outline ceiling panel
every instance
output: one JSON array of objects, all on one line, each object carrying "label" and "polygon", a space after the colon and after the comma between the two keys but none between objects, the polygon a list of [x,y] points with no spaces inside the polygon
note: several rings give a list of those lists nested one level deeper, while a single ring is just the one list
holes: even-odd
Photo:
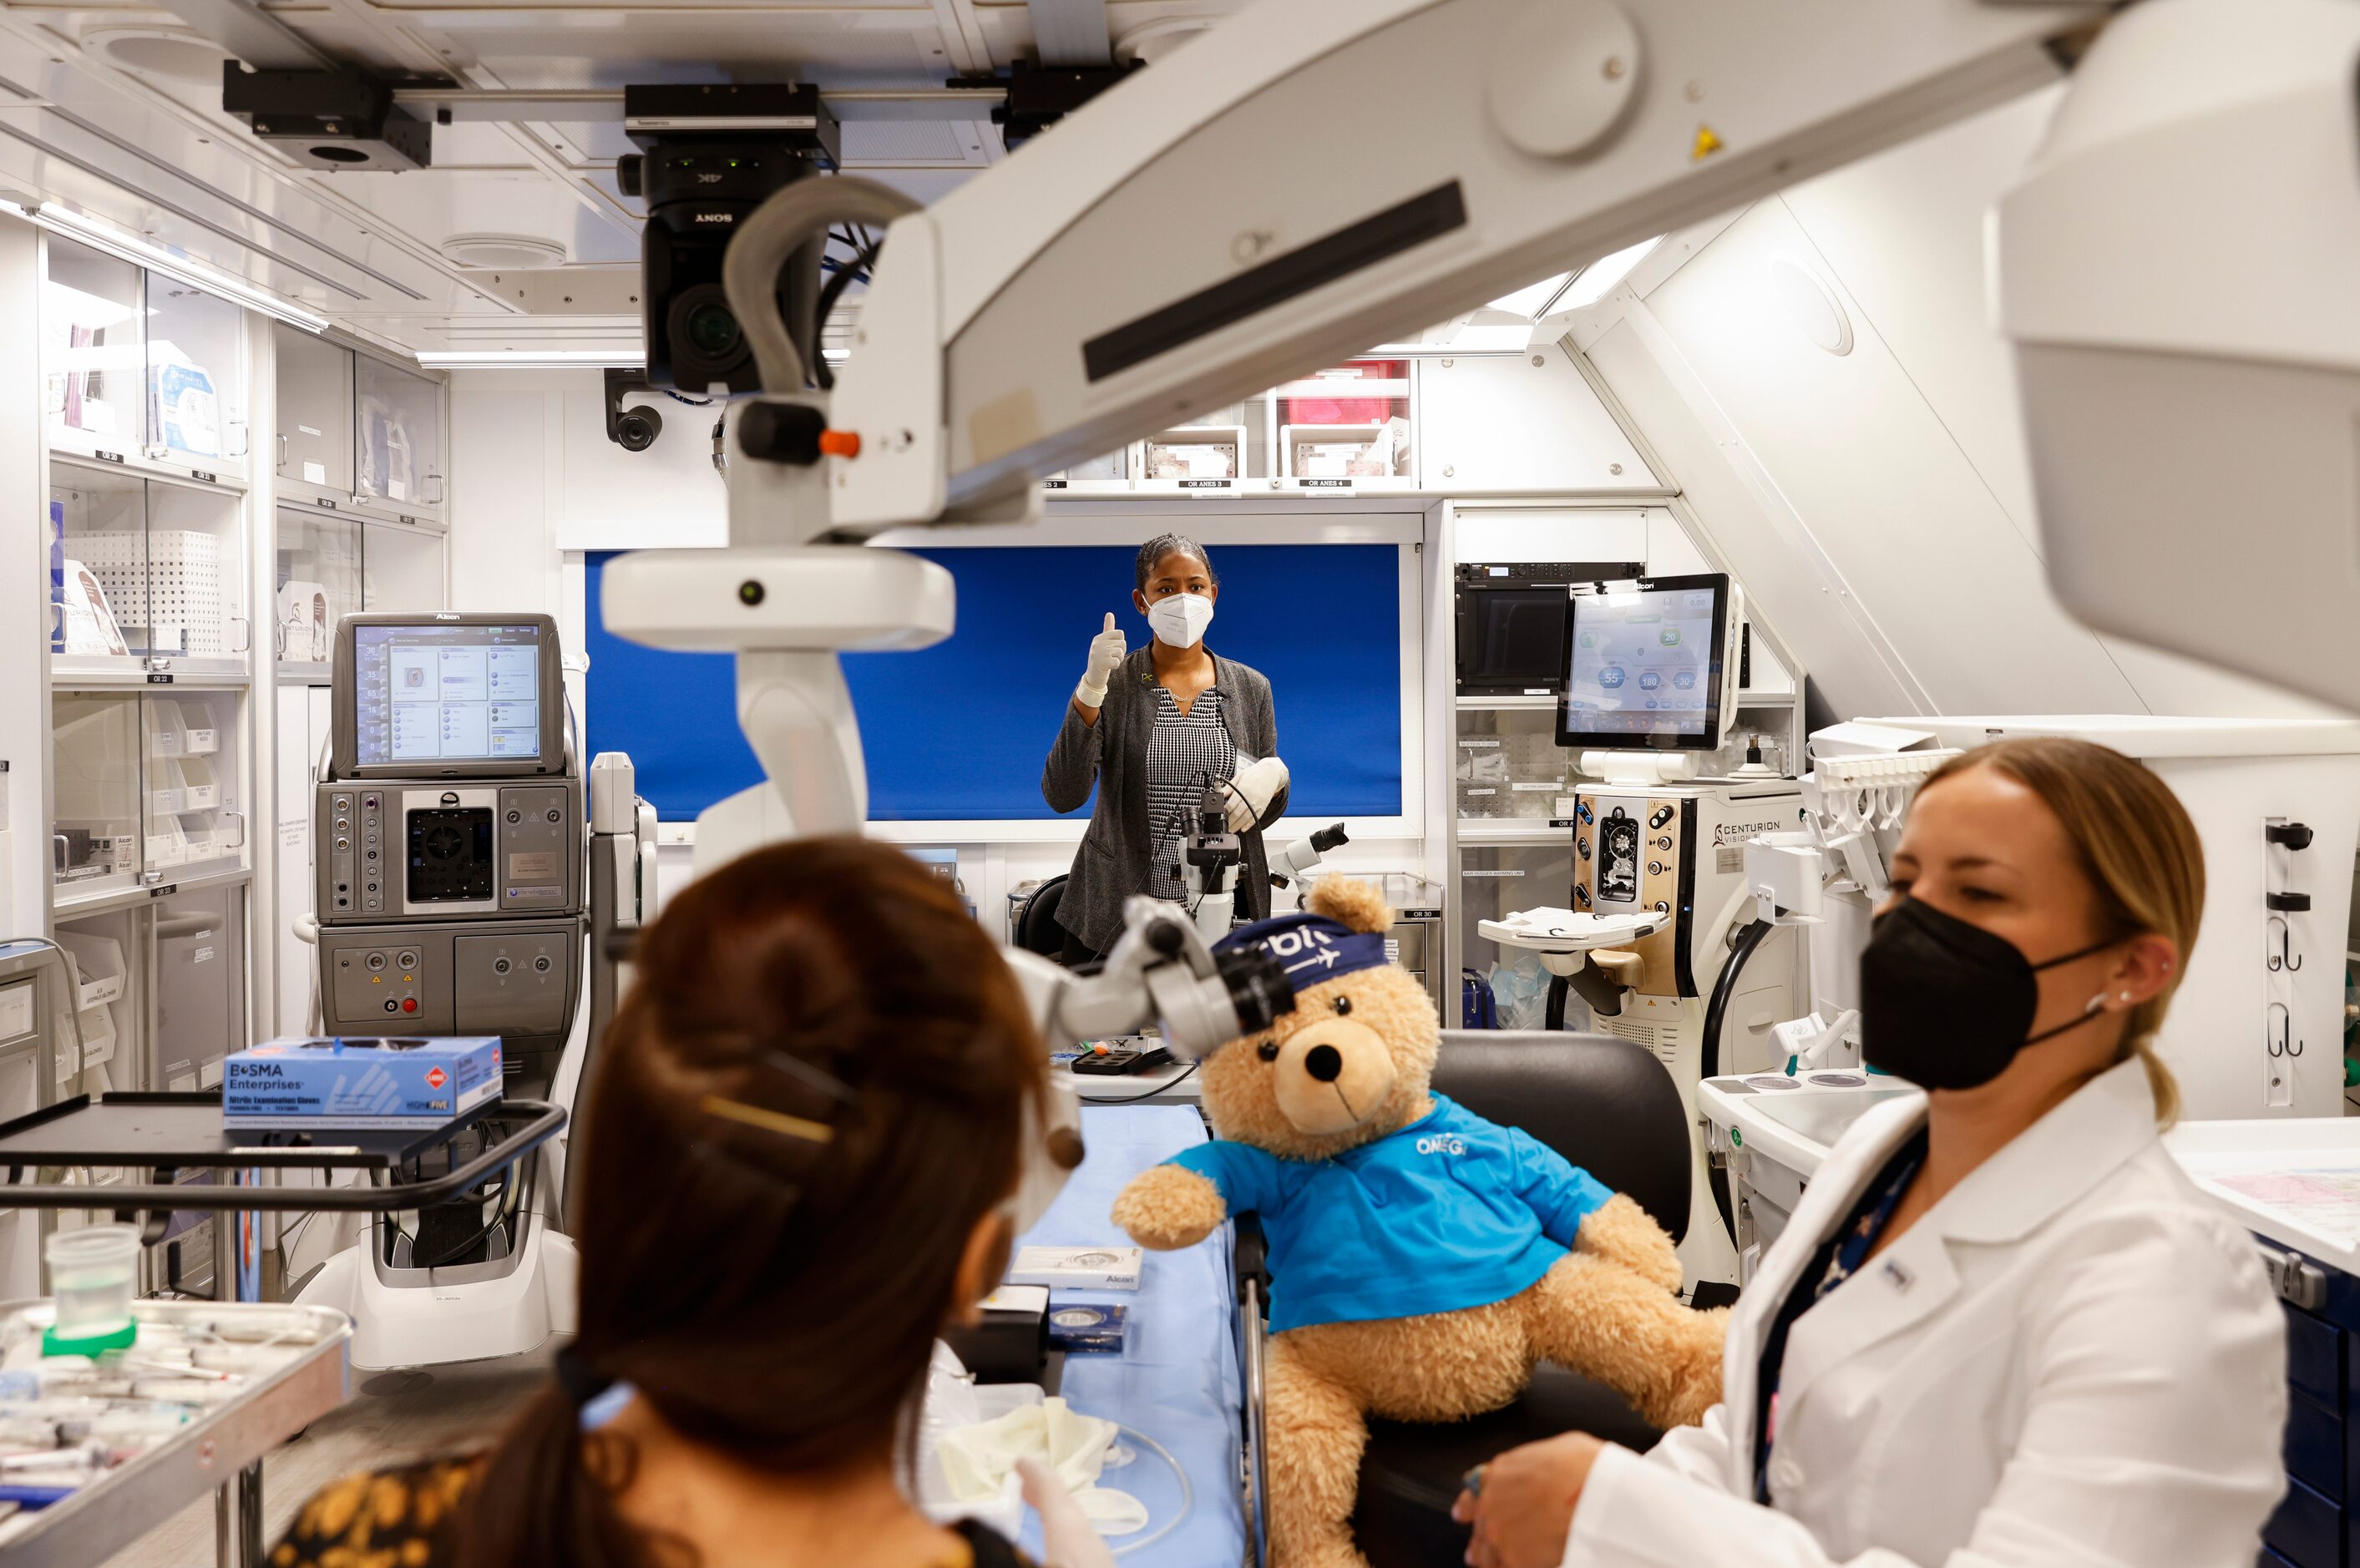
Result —
[{"label": "ceiling panel", "polygon": [[[618,122],[436,126],[432,169],[399,174],[302,170],[220,112],[218,86],[182,57],[177,77],[82,48],[95,28],[186,27],[149,4],[15,5],[0,0],[0,180],[67,201],[297,299],[381,339],[417,346],[594,345],[636,337],[636,305],[614,280],[635,278],[641,203],[618,195],[612,163],[632,148]],[[987,49],[996,64],[1031,51],[1030,21],[1022,1],[928,0],[622,0],[608,5],[571,0],[264,0],[272,13],[334,57],[398,74],[440,71],[478,86],[616,88],[636,82],[809,81],[834,87],[933,88]],[[930,204],[1005,154],[988,124],[852,121],[844,129],[846,165]],[[447,265],[436,247],[461,233],[529,234],[563,245],[566,267],[497,280]],[[1109,0],[1116,36],[1229,12],[1233,0]],[[35,94],[31,107],[9,96],[11,81]]]}]

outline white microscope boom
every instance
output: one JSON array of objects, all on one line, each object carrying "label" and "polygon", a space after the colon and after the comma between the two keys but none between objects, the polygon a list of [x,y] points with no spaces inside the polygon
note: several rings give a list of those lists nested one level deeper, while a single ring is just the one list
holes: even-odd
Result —
[{"label": "white microscope boom", "polygon": [[1262,0],[1099,98],[933,207],[893,223],[833,401],[832,423],[862,438],[858,458],[836,460],[827,501],[838,538],[1003,506],[1043,474],[1467,310],[1539,278],[1715,214],[2057,78],[2047,42],[2103,8],[1963,0],[1790,0],[1774,6],[1672,0]]}]

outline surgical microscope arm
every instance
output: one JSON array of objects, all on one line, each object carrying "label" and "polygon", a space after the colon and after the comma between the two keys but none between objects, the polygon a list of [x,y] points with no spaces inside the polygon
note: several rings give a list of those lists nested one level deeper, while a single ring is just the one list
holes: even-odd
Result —
[{"label": "surgical microscope arm", "polygon": [[[839,538],[989,509],[1068,463],[1481,303],[1548,273],[1705,218],[2055,79],[2061,69],[2047,45],[2103,7],[1950,0],[1815,0],[1800,5],[1732,5],[1716,0],[1262,0],[1098,99],[943,201],[892,221],[833,407],[832,424],[859,438],[858,455],[833,457],[827,526]],[[1393,96],[1381,123],[1369,116],[1371,92]]]}]

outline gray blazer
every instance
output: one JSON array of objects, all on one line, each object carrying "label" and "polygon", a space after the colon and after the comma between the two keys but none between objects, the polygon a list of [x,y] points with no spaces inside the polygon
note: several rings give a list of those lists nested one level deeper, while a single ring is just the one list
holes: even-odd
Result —
[{"label": "gray blazer", "polygon": [[[1096,724],[1085,724],[1069,702],[1044,766],[1042,792],[1052,809],[1065,814],[1084,806],[1098,785],[1096,810],[1075,858],[1058,911],[1059,921],[1090,948],[1107,952],[1120,934],[1123,901],[1144,887],[1154,835],[1147,807],[1147,753],[1157,709],[1152,648],[1132,651],[1109,680],[1108,695]],[[1236,747],[1258,759],[1277,754],[1274,709],[1270,682],[1253,668],[1215,655],[1216,689],[1223,693],[1223,724]],[[1289,791],[1280,790],[1255,829],[1240,836],[1247,864],[1241,868],[1237,908],[1241,918],[1261,919],[1269,914],[1271,887],[1261,829],[1284,815]]]}]

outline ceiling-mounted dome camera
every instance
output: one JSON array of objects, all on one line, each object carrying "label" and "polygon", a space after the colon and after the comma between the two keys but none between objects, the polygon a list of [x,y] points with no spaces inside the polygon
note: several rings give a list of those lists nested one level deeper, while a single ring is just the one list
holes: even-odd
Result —
[{"label": "ceiling-mounted dome camera", "polygon": [[626,389],[646,387],[646,376],[643,370],[610,367],[605,373],[606,427],[608,437],[627,452],[641,452],[652,446],[662,428],[661,415],[656,408],[642,404],[624,408],[621,401]]}]

